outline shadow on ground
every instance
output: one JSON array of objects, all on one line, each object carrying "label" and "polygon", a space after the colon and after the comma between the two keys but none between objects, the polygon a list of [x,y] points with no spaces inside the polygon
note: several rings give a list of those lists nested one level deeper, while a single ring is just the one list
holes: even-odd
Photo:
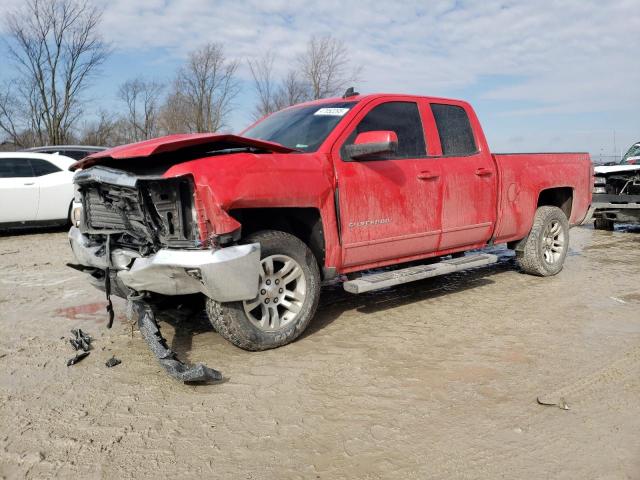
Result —
[{"label": "shadow on ground", "polygon": [[[325,287],[322,292],[316,316],[302,335],[301,339],[314,334],[329,326],[346,311],[353,310],[366,314],[394,308],[439,297],[450,293],[463,291],[494,283],[492,276],[515,268],[513,255],[503,251],[499,262],[493,265],[424,280],[365,294],[355,295],[345,292],[340,283]],[[160,320],[169,324],[174,328],[175,332],[170,346],[183,360],[187,361],[193,345],[193,336],[214,330],[204,311],[193,314],[165,312],[159,316]]]},{"label": "shadow on ground", "polygon": [[69,230],[69,225],[54,225],[52,226],[44,226],[40,227],[28,226],[24,226],[8,228],[0,228],[0,237],[19,236],[23,236],[36,234],[57,233],[61,232],[65,232]]}]

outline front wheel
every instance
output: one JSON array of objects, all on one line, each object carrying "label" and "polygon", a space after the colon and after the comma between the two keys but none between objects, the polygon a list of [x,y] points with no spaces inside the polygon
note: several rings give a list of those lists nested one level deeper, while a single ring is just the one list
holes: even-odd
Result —
[{"label": "front wheel", "polygon": [[524,250],[517,253],[516,260],[522,270],[529,274],[541,276],[549,276],[557,274],[562,270],[564,261],[568,250],[569,240],[569,226],[567,218],[563,211],[557,207],[543,206],[538,208],[535,214],[532,228],[526,240]]},{"label": "front wheel", "polygon": [[256,351],[274,348],[293,342],[305,329],[316,311],[320,292],[320,275],[317,261],[308,246],[296,237],[285,232],[268,230],[255,233],[245,239],[245,243],[259,243],[261,247],[261,268],[258,293],[254,299],[246,301],[222,303],[207,298],[207,313],[212,324],[218,333],[235,345],[245,350]]}]

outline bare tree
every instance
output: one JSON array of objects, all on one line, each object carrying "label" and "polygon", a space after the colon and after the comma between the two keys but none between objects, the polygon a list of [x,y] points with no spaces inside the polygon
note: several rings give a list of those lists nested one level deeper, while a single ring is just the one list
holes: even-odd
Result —
[{"label": "bare tree", "polygon": [[308,42],[306,52],[298,57],[298,65],[302,77],[308,84],[311,99],[318,99],[343,93],[344,89],[359,78],[362,68],[350,62],[347,49],[344,43],[340,40],[330,36],[317,37],[313,36]]},{"label": "bare tree", "polygon": [[78,140],[80,144],[103,146],[113,146],[125,143],[129,140],[124,136],[128,130],[125,119],[116,117],[112,114],[102,109],[98,114],[98,118],[92,121],[85,122],[80,133]]},{"label": "bare tree", "polygon": [[141,78],[137,78],[129,80],[120,85],[118,92],[118,98],[126,104],[126,110],[125,123],[127,127],[127,141],[139,141],[148,139],[158,135],[159,102],[164,86],[156,81],[148,81]]},{"label": "bare tree", "polygon": [[294,70],[290,70],[281,82],[274,99],[275,110],[277,110],[299,103],[306,101],[310,99],[310,94],[309,90],[303,81],[299,79],[299,74]]},{"label": "bare tree", "polygon": [[26,110],[17,97],[15,93],[15,89],[12,82],[6,82],[0,94],[0,127],[10,140],[11,143],[21,147],[27,147],[32,145],[25,145],[21,134],[26,130],[28,130],[29,116],[24,114]]},{"label": "bare tree", "polygon": [[16,89],[12,107],[14,116],[9,118],[6,110],[0,111],[0,128],[12,139],[19,130],[33,130],[40,141],[52,144],[61,144],[69,138],[72,128],[79,118],[82,104],[81,95],[87,86],[91,76],[107,57],[110,51],[97,32],[102,12],[84,0],[26,0],[21,6],[6,16],[9,56],[17,66],[19,77],[14,82],[21,87]]},{"label": "bare tree", "polygon": [[[183,131],[198,132],[214,132],[226,127],[229,114],[231,110],[232,102],[239,92],[239,85],[235,77],[238,66],[238,61],[226,59],[222,45],[215,43],[210,43],[188,55],[187,63],[179,71],[173,86],[173,91],[169,94],[164,123],[167,124],[167,114],[175,115],[170,122],[172,127]],[[178,125],[181,120],[184,125]]]},{"label": "bare tree", "polygon": [[275,100],[277,95],[276,88],[276,82],[273,76],[273,70],[275,57],[272,51],[267,53],[256,59],[252,59],[248,60],[249,66],[254,83],[254,87],[258,97],[258,103],[255,108],[254,113],[254,117],[256,120],[277,110]]},{"label": "bare tree", "polygon": [[272,52],[268,52],[255,59],[248,61],[258,99],[254,114],[255,119],[283,108],[302,102],[341,94],[348,87],[358,80],[362,70],[361,66],[352,63],[349,58],[347,49],[343,42],[330,36],[323,37],[312,37],[309,41],[305,52],[297,58],[297,68],[288,71],[284,77],[278,80],[274,76],[274,68],[275,58]]},{"label": "bare tree", "polygon": [[183,133],[192,131],[191,123],[192,124],[189,104],[187,99],[181,93],[175,83],[171,92],[167,97],[159,113],[159,128],[165,134]]},{"label": "bare tree", "polygon": [[22,83],[14,81],[6,81],[0,92],[0,128],[10,140],[10,142],[18,147],[25,148],[41,145],[46,142],[46,136],[43,127],[43,119],[41,115],[41,105],[37,87],[35,81],[26,81]]},{"label": "bare tree", "polygon": [[273,73],[275,58],[273,52],[268,52],[258,58],[248,61],[254,83],[254,87],[258,97],[258,102],[254,110],[254,117],[256,120],[264,116],[284,108],[309,99],[310,94],[309,90],[304,82],[300,80],[299,73],[294,70],[290,70],[284,78],[279,81],[274,77]]}]

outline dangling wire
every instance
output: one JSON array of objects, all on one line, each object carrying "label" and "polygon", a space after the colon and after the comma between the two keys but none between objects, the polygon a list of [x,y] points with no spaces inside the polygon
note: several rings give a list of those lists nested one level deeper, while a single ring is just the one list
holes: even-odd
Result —
[{"label": "dangling wire", "polygon": [[111,295],[111,287],[110,270],[111,264],[110,241],[110,236],[108,233],[106,240],[106,252],[107,266],[105,270],[105,290],[107,302],[106,310],[108,314],[108,322],[107,327],[108,329],[112,328],[113,323],[114,319],[114,314],[113,305],[110,297]]}]

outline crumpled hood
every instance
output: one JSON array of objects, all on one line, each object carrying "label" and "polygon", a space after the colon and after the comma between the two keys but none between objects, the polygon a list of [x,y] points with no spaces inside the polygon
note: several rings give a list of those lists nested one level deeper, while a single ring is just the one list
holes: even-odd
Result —
[{"label": "crumpled hood", "polygon": [[597,174],[604,174],[604,175],[608,174],[626,172],[630,173],[636,171],[640,171],[640,165],[613,165],[609,166],[595,166],[593,171]]},{"label": "crumpled hood", "polygon": [[178,134],[161,137],[136,143],[119,146],[92,154],[71,165],[70,170],[84,169],[90,166],[108,163],[117,160],[148,158],[161,154],[176,153],[180,151],[196,153],[206,157],[207,153],[237,148],[251,147],[259,150],[276,153],[288,153],[296,150],[276,143],[230,134],[216,134],[204,133],[202,134]]}]

